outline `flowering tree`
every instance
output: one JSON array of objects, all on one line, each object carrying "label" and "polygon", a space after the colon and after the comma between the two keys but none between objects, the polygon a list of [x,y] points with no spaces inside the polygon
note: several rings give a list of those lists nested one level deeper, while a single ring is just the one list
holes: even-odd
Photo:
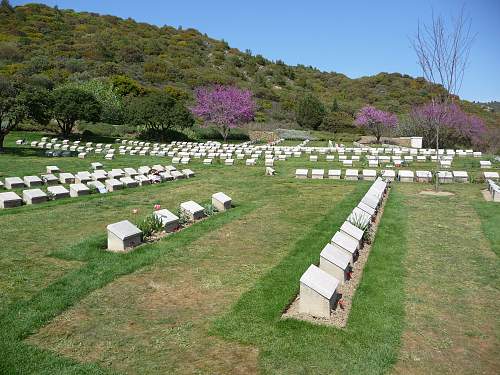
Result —
[{"label": "flowering tree", "polygon": [[371,133],[375,136],[378,144],[383,134],[389,129],[395,128],[398,124],[397,116],[389,112],[386,112],[369,105],[367,105],[360,110],[357,115],[354,123],[357,126],[365,129]]},{"label": "flowering tree", "polygon": [[464,146],[480,144],[486,131],[485,123],[479,117],[465,113],[456,103],[439,103],[434,101],[420,106],[414,107],[410,113],[409,118],[411,126],[412,135],[418,135],[423,137],[423,143],[425,147],[429,147],[434,143],[437,136],[439,134],[441,141],[440,143],[442,147],[453,147],[459,145]]},{"label": "flowering tree", "polygon": [[233,86],[214,85],[210,87],[203,87],[195,89],[196,105],[190,109],[194,115],[202,119],[207,126],[213,125],[219,130],[225,141],[231,129],[236,128],[252,120],[254,116],[255,105],[252,94],[249,90],[243,90]]}]

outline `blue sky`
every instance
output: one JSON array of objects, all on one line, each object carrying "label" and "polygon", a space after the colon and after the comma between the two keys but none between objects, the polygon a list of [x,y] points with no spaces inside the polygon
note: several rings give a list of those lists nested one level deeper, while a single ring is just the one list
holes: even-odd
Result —
[{"label": "blue sky", "polygon": [[[235,0],[206,1],[198,0],[152,1],[96,0],[51,0],[41,2],[49,5],[113,15],[159,25],[193,27],[217,39],[224,39],[232,46],[242,50],[249,49],[255,54],[260,54],[272,60],[280,59],[291,65],[297,64],[312,65],[322,70],[339,72],[353,78],[383,72],[399,72],[417,76],[421,74],[408,38],[414,35],[419,20],[425,22],[429,20],[432,11],[447,16],[457,12],[463,4],[472,18],[472,30],[477,34],[460,94],[464,99],[484,101],[500,100],[500,0],[412,0],[305,1],[287,0],[265,1],[257,0],[242,2]],[[34,1],[11,1],[14,6]]]}]

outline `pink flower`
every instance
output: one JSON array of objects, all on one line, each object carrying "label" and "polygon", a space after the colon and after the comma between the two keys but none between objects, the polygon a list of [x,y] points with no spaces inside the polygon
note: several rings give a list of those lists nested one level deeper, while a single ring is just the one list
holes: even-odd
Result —
[{"label": "pink flower", "polygon": [[156,210],[157,211],[161,209],[161,205],[159,204],[155,204],[154,206],[154,210]]}]

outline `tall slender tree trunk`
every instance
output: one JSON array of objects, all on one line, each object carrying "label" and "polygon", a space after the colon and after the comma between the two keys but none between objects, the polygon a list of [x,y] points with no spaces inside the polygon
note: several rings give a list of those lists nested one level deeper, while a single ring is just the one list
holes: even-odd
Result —
[{"label": "tall slender tree trunk", "polygon": [[439,151],[439,134],[440,126],[438,125],[436,129],[436,162],[435,181],[435,191],[437,192],[439,189],[439,181],[438,174],[440,162]]},{"label": "tall slender tree trunk", "polygon": [[4,133],[0,133],[0,153],[4,151],[3,142],[4,144],[5,135]]}]

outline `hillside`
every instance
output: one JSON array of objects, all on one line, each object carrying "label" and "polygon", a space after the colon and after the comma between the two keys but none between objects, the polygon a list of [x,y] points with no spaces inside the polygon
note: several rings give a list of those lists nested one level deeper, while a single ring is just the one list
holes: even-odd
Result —
[{"label": "hillside", "polygon": [[[312,67],[300,66],[289,66],[280,61],[272,62],[259,55],[254,56],[250,51],[242,52],[229,46],[225,41],[213,39],[193,29],[182,30],[167,26],[159,27],[113,16],[59,9],[37,4],[13,7],[0,6],[0,75],[27,77],[53,86],[69,80],[85,80],[97,77],[124,75],[132,78],[144,86],[161,88],[171,86],[184,91],[189,95],[194,87],[211,83],[232,83],[252,89],[259,102],[257,121],[292,121],[295,101],[299,95],[309,91],[318,96],[328,107],[335,101],[349,123],[356,111],[363,105],[369,103],[397,113],[405,113],[413,105],[427,101],[431,94],[424,80],[397,73],[381,73],[374,76],[351,79],[342,74],[331,72],[322,72]],[[483,112],[480,107],[471,104],[475,111]],[[431,91],[436,92],[441,89],[435,86]]]}]

